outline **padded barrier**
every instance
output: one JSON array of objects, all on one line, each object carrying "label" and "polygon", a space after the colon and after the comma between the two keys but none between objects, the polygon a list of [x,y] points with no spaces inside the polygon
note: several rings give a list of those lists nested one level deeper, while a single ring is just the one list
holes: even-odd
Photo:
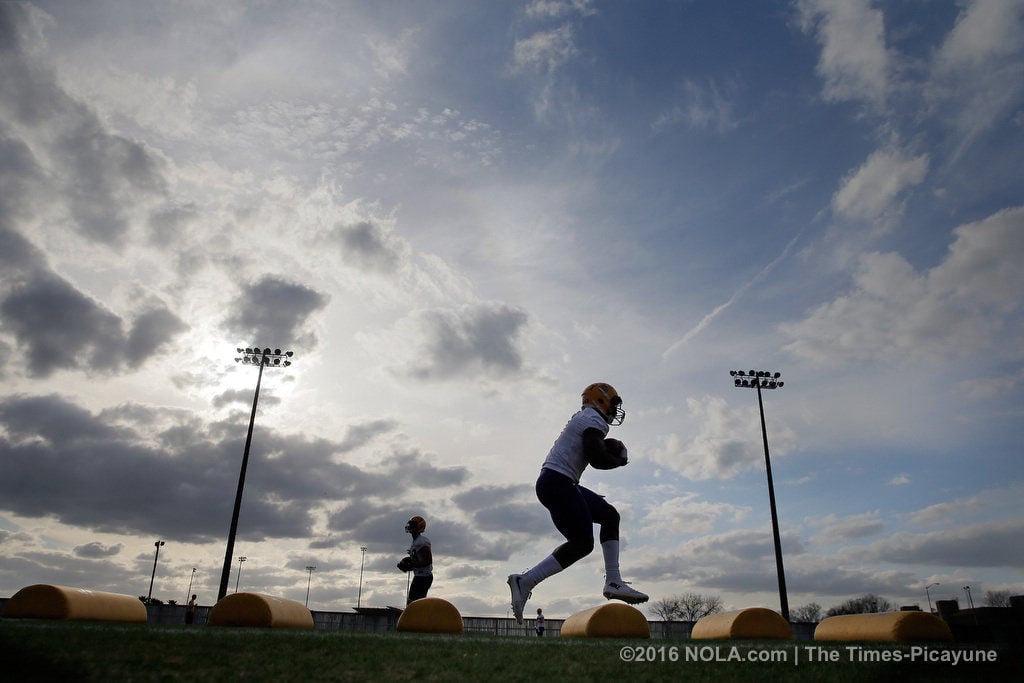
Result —
[{"label": "padded barrier", "polygon": [[953,635],[945,621],[935,615],[917,611],[894,612],[870,614],[840,615],[826,618],[819,623],[815,630],[814,639],[825,641],[850,641],[917,642],[953,642]]},{"label": "padded barrier", "polygon": [[70,620],[132,622],[147,623],[147,611],[145,605],[136,597],[126,595],[55,585],[37,584],[22,588],[8,601],[3,612],[4,618],[26,618]]},{"label": "padded barrier", "polygon": [[398,620],[396,627],[397,631],[412,632],[462,634],[464,627],[462,618],[457,608],[449,602],[441,598],[425,597],[414,601],[408,604]]},{"label": "padded barrier", "polygon": [[268,627],[280,628],[312,629],[314,624],[311,612],[302,604],[288,599],[255,593],[234,593],[224,597],[215,604],[209,615],[207,624],[215,626]]},{"label": "padded barrier", "polygon": [[610,602],[603,605],[578,612],[566,619],[562,625],[560,633],[562,637],[636,638],[650,638],[650,628],[646,617],[636,608],[621,602]]},{"label": "padded barrier", "polygon": [[779,614],[767,608],[756,607],[705,616],[696,622],[691,633],[691,639],[792,639],[792,629],[789,623]]}]

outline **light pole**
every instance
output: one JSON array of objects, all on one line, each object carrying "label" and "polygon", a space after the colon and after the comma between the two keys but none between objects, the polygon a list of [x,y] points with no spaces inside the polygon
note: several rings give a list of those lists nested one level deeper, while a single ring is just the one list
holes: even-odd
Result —
[{"label": "light pole", "polygon": [[754,388],[757,392],[766,468],[775,555],[782,616],[787,622],[790,620],[777,512],[764,413],[761,388],[773,390],[784,387],[780,372],[734,370],[729,373],[734,379],[734,386],[738,388]]},{"label": "light pole", "polygon": [[165,545],[165,541],[159,540],[154,543],[156,550],[153,567],[147,600],[148,605],[152,599],[152,593],[159,552],[161,546]]},{"label": "light pole", "polygon": [[247,560],[247,556],[238,556],[239,565],[239,569],[236,578],[236,582],[235,593],[237,593],[239,585],[241,572],[242,568],[242,564]]},{"label": "light pole", "polygon": [[929,589],[932,587],[937,586],[942,584],[935,582],[925,586],[926,596],[929,607],[929,613],[933,613],[932,606],[932,602],[931,604]]},{"label": "light pole", "polygon": [[369,549],[365,546],[360,546],[361,554],[360,574],[359,581],[359,588],[357,596],[357,609],[359,609],[361,605],[361,594],[363,575],[363,571],[365,556],[365,552]]},{"label": "light pole", "polygon": [[305,568],[309,574],[308,573],[307,588],[305,606],[308,607],[308,601],[310,589],[311,580],[311,576],[312,572],[316,570],[316,565],[307,565]]},{"label": "light pole", "polygon": [[193,566],[191,573],[191,575],[185,601],[186,605],[190,599],[191,594],[191,590],[196,573],[197,569]]},{"label": "light pole", "polygon": [[259,396],[260,386],[264,367],[286,367],[291,365],[292,350],[282,353],[280,349],[271,350],[269,347],[262,350],[258,348],[238,348],[237,352],[243,356],[235,358],[235,361],[247,365],[255,365],[259,367],[258,376],[236,493],[218,594],[218,601],[226,595],[242,497]]},{"label": "light pole", "polygon": [[968,584],[962,588],[966,592],[971,610],[975,609],[971,592],[971,588]]}]

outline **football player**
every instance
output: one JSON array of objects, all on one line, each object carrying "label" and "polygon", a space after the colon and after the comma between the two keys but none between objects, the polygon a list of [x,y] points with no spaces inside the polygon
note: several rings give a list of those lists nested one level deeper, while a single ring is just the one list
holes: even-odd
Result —
[{"label": "football player", "polygon": [[412,535],[412,543],[408,551],[408,556],[403,558],[398,562],[397,567],[404,572],[413,571],[413,576],[407,598],[407,605],[415,600],[426,597],[433,580],[431,543],[423,533],[426,527],[426,520],[420,516],[413,516],[405,526],[405,531]]},{"label": "football player", "polygon": [[508,575],[507,583],[510,587],[513,612],[518,623],[522,623],[524,606],[536,585],[591,553],[594,547],[593,523],[599,524],[601,548],[604,556],[606,577],[603,594],[606,599],[617,599],[634,605],[649,600],[647,595],[633,589],[622,580],[619,567],[619,513],[602,496],[580,485],[580,477],[588,465],[606,470],[627,465],[627,450],[621,441],[607,437],[610,426],[620,425],[625,417],[621,398],[613,387],[605,383],[594,383],[582,392],[582,407],[570,419],[548,453],[536,483],[536,493],[539,500],[549,512],[554,525],[567,540],[548,556],[525,573]]}]

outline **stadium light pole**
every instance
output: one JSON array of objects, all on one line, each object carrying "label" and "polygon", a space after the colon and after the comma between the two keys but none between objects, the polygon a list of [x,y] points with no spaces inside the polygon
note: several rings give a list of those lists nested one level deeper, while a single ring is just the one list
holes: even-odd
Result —
[{"label": "stadium light pole", "polygon": [[308,601],[309,597],[311,580],[311,576],[312,572],[316,570],[316,565],[308,565],[304,568],[308,571],[307,589],[305,605],[308,609]]},{"label": "stadium light pole", "polygon": [[151,581],[147,598],[147,605],[152,601],[152,593],[155,577],[156,568],[159,555],[160,547],[166,544],[163,540],[159,540],[154,543],[156,549],[152,573],[151,576]]},{"label": "stadium light pole", "polygon": [[363,571],[365,556],[365,554],[368,548],[365,546],[360,546],[361,554],[360,574],[359,579],[359,587],[357,597],[357,611],[361,606],[361,594],[363,575]]},{"label": "stadium light pole", "polygon": [[236,362],[246,365],[257,365],[259,370],[237,487],[218,594],[218,601],[226,595],[228,585],[238,521],[256,414],[263,371],[264,367],[289,367],[294,353],[290,351],[282,353],[280,349],[255,348],[237,348],[237,352],[243,355],[235,358]]},{"label": "stadium light pole", "polygon": [[932,604],[930,599],[930,595],[929,591],[931,587],[937,586],[942,584],[936,582],[929,584],[925,586],[926,596],[929,607],[929,613],[933,612],[932,608]]},{"label": "stadium light pole", "polygon": [[190,599],[191,594],[191,590],[196,573],[197,569],[196,567],[193,567],[191,573],[189,584],[187,591],[185,601],[186,605]]},{"label": "stadium light pole", "polygon": [[242,564],[248,559],[247,556],[239,556],[238,558],[239,564],[239,568],[238,572],[236,576],[236,582],[235,593],[237,593],[239,586],[241,572],[242,568]]},{"label": "stadium light pole", "polygon": [[971,588],[968,584],[962,588],[966,592],[971,610],[975,609],[971,592]]},{"label": "stadium light pole", "polygon": [[771,390],[782,388],[784,383],[779,372],[734,370],[729,373],[734,379],[734,386],[738,388],[755,388],[757,393],[761,428],[766,466],[768,488],[778,582],[781,612],[784,619],[788,622],[790,618],[777,512],[763,405],[762,389]]}]

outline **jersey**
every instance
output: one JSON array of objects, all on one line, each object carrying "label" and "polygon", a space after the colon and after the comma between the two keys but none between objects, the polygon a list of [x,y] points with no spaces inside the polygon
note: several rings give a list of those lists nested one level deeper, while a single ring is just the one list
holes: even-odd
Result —
[{"label": "jersey", "polygon": [[594,428],[600,430],[603,436],[608,434],[609,426],[603,416],[591,406],[586,406],[572,416],[552,446],[542,466],[543,469],[549,469],[564,475],[578,483],[588,463],[583,451],[583,434],[586,429]]},{"label": "jersey", "polygon": [[[417,558],[420,551],[424,548],[430,548],[431,544],[428,538],[421,534],[413,540],[408,552],[410,557]],[[421,567],[417,567],[412,570],[414,576],[432,576],[432,564]]]}]

